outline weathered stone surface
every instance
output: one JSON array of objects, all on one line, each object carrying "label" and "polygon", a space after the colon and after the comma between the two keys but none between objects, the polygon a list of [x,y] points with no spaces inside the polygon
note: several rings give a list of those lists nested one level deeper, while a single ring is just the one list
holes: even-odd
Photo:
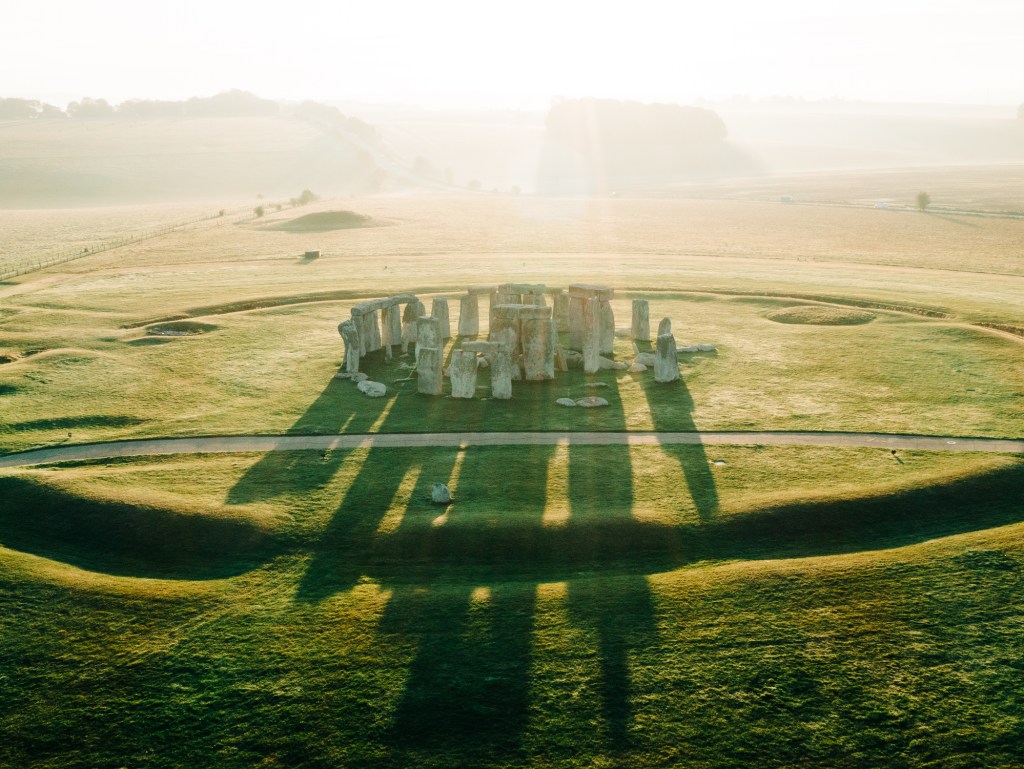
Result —
[{"label": "weathered stone surface", "polygon": [[694,353],[699,351],[698,345],[689,345],[685,346],[677,346],[677,353]]},{"label": "weathered stone surface", "polygon": [[696,345],[697,350],[701,352],[712,352],[716,351],[716,345],[712,344],[703,343]]},{"label": "weathered stone surface", "polygon": [[357,384],[368,380],[369,376],[365,373],[361,372],[355,372],[349,376],[351,381]]},{"label": "weathered stone surface", "polygon": [[442,331],[441,323],[438,319],[431,317],[421,317],[416,322],[417,329],[416,336],[415,357],[418,362],[420,352],[425,348],[436,348],[442,350],[444,345],[441,337]]},{"label": "weathered stone surface", "polygon": [[569,365],[566,351],[562,348],[556,346],[554,357],[554,364],[557,371],[561,371],[563,372],[568,371]]},{"label": "weathered stone surface", "polygon": [[644,353],[638,353],[635,357],[635,362],[648,367],[653,367],[655,364],[656,355],[653,353],[646,352]]},{"label": "weathered stone surface", "polygon": [[567,365],[570,368],[578,369],[583,367],[583,356],[580,352],[572,350],[568,350],[564,352]]},{"label": "weathered stone surface", "polygon": [[637,340],[648,341],[650,338],[650,317],[649,304],[648,300],[640,299],[632,299],[632,314],[631,335],[633,339]]},{"label": "weathered stone surface", "polygon": [[638,362],[634,362],[629,366],[628,371],[631,373],[640,373],[644,372],[648,370],[647,366],[643,364]]},{"label": "weathered stone surface", "polygon": [[675,339],[672,333],[659,335],[655,355],[655,381],[664,383],[676,381],[680,379]]},{"label": "weathered stone surface", "polygon": [[542,381],[554,378],[554,348],[552,332],[553,328],[553,321],[549,318],[531,318],[522,321],[523,373],[523,378],[527,381]]},{"label": "weathered stone surface", "polygon": [[672,328],[671,319],[666,317],[662,319],[659,323],[658,330],[658,334],[659,338],[662,334],[672,333]]},{"label": "weathered stone surface", "polygon": [[419,393],[430,395],[441,395],[443,390],[443,384],[442,369],[443,365],[442,350],[436,347],[424,347],[419,350],[416,367],[417,375],[417,389]]},{"label": "weathered stone surface", "polygon": [[593,284],[578,283],[572,284],[568,287],[568,292],[570,296],[578,296],[584,298],[596,298],[601,300],[610,301],[614,296],[614,290],[608,286]]},{"label": "weathered stone surface", "polygon": [[383,383],[367,380],[365,380],[358,383],[357,386],[358,390],[369,397],[384,397],[387,393],[387,388]]},{"label": "weathered stone surface", "polygon": [[614,337],[615,333],[614,316],[610,302],[604,300],[600,300],[598,306],[599,339],[600,353],[606,355],[614,354]]},{"label": "weathered stone surface", "polygon": [[386,347],[402,344],[402,331],[401,312],[400,305],[396,302],[386,306],[382,310],[381,344]]},{"label": "weathered stone surface", "polygon": [[368,352],[374,352],[382,348],[382,339],[379,321],[379,314],[376,310],[364,316],[368,326],[369,339]]},{"label": "weathered stone surface", "polygon": [[552,293],[552,298],[553,318],[555,322],[557,332],[564,332],[569,330],[568,320],[569,312],[569,296],[560,289]]},{"label": "weathered stone surface", "polygon": [[512,374],[513,364],[511,355],[505,348],[493,353],[491,368],[491,397],[495,399],[510,399],[512,395]]},{"label": "weathered stone surface", "polygon": [[585,408],[590,408],[608,406],[609,402],[604,398],[597,396],[587,396],[576,400],[576,405]]},{"label": "weathered stone surface", "polygon": [[403,324],[402,331],[402,338],[403,352],[408,352],[408,348],[410,344],[416,344],[417,340],[417,323],[418,319],[425,316],[425,308],[422,302],[417,299],[407,304],[403,311],[402,320]]},{"label": "weathered stone surface", "polygon": [[561,406],[568,407],[576,407],[576,401],[570,398],[564,397],[556,400],[556,404]]},{"label": "weathered stone surface", "polygon": [[338,326],[338,331],[341,336],[345,345],[344,361],[343,366],[346,372],[351,374],[357,372],[359,367],[361,352],[361,344],[359,338],[359,334],[355,322],[351,319],[341,322]]},{"label": "weathered stone surface", "polygon": [[583,316],[585,299],[578,296],[567,296],[567,322],[569,333],[569,347],[574,350],[582,350],[584,334],[584,318]]},{"label": "weathered stone surface", "polygon": [[465,351],[483,353],[488,354],[504,348],[505,344],[504,340],[500,341],[468,340],[461,343],[461,349]]},{"label": "weathered stone surface", "polygon": [[448,505],[454,502],[450,489],[445,484],[439,483],[433,483],[431,489],[431,500],[434,505]]},{"label": "weathered stone surface", "polygon": [[460,312],[458,328],[458,336],[475,336],[479,334],[479,299],[478,295],[470,293],[460,298]]},{"label": "weathered stone surface", "polygon": [[431,316],[440,322],[441,340],[447,340],[451,338],[451,327],[449,315],[449,307],[447,298],[441,297],[435,297],[432,302]]},{"label": "weathered stone surface", "polygon": [[583,344],[583,364],[584,372],[589,374],[596,373],[600,368],[600,359],[599,299],[590,298],[584,304],[583,323],[584,327]]},{"label": "weathered stone surface", "polygon": [[451,363],[449,367],[449,376],[451,383],[451,397],[456,398],[471,398],[475,397],[478,370],[476,353],[463,350],[454,350],[452,355]]}]

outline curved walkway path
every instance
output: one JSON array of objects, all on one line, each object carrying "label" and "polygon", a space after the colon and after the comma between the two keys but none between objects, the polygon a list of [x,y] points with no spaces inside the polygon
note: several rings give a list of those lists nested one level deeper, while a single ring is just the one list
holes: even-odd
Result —
[{"label": "curved walkway path", "polygon": [[159,438],[52,447],[0,456],[0,469],[68,461],[133,456],[202,453],[225,453],[367,448],[505,446],[514,445],[786,445],[840,447],[871,447],[888,449],[1024,453],[1024,439],[1006,439],[930,436],[872,433],[747,431],[743,432],[476,432],[450,433],[390,433],[326,435],[229,436],[219,437]]}]

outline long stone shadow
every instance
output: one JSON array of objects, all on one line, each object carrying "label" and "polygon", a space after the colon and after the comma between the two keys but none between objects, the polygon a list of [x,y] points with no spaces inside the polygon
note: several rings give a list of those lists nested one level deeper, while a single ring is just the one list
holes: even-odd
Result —
[{"label": "long stone shadow", "polygon": [[[653,602],[645,578],[637,576],[608,578],[599,577],[569,581],[568,600],[570,620],[593,637],[598,652],[599,678],[597,683],[605,727],[604,739],[613,752],[626,752],[632,747],[629,730],[632,719],[631,686],[629,655],[633,648],[653,642],[656,632]],[[634,495],[630,447],[626,445],[572,446],[569,452],[569,488],[570,518],[566,527],[580,529],[579,545],[571,557],[592,563],[599,575],[604,553],[616,548],[609,539],[621,537],[633,519]],[[623,430],[626,422],[620,399],[607,407]]]},{"label": "long stone shadow", "polygon": [[[455,490],[456,501],[438,517],[438,508],[424,511],[413,496],[395,536],[416,542],[417,553],[405,553],[424,565],[426,573],[406,572],[394,591],[381,621],[381,632],[415,638],[417,651],[387,735],[397,765],[420,765],[420,752],[428,752],[435,758],[451,753],[453,765],[496,755],[512,757],[520,752],[529,714],[529,688],[536,585],[532,580],[501,582],[510,558],[516,557],[542,534],[548,469],[555,447],[531,447],[510,459],[507,450],[478,446],[464,453]],[[441,561],[457,572],[468,567],[476,577],[452,586],[431,567]],[[509,530],[519,545],[510,552],[502,552],[502,529]],[[492,536],[475,537],[474,532],[490,532]]]},{"label": "long stone shadow", "polygon": [[[694,402],[683,379],[670,383],[658,383],[648,371],[641,380],[654,429],[660,431],[698,432],[693,418]],[[715,515],[719,507],[719,499],[716,485],[703,444],[679,445],[664,444],[660,447],[666,454],[675,458],[682,470],[688,490],[700,519],[707,521]]]},{"label": "long stone shadow", "polygon": [[[241,504],[268,499],[280,495],[311,490],[326,485],[336,473],[348,452],[332,452],[325,461],[311,460],[310,452],[268,452],[247,471],[227,493],[226,504]],[[366,432],[392,404],[397,395],[393,394],[385,398],[352,398],[350,391],[355,386],[349,381],[331,379],[317,398],[286,432],[286,434],[329,434]],[[383,351],[368,356],[363,360],[375,369],[384,368]]]},{"label": "long stone shadow", "polygon": [[522,750],[522,738],[528,723],[533,628],[536,603],[535,583],[507,583],[486,587],[468,585],[396,588],[379,625],[382,633],[416,640],[416,654],[409,667],[407,680],[386,736],[392,759],[399,766],[425,765],[424,756],[431,756],[430,764],[445,765],[444,756],[450,756],[449,766],[481,765],[498,754],[512,762]]}]

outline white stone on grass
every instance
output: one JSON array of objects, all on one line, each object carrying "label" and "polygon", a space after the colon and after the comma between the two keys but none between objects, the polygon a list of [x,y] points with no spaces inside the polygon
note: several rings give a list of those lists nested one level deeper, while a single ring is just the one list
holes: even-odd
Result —
[{"label": "white stone on grass", "polygon": [[565,407],[576,407],[576,401],[571,398],[564,397],[556,400],[556,404]]},{"label": "white stone on grass", "polygon": [[434,505],[446,505],[450,504],[454,501],[450,490],[445,484],[439,483],[434,483],[431,488],[431,500]]},{"label": "white stone on grass", "polygon": [[358,382],[357,387],[359,390],[369,397],[384,397],[387,393],[387,387],[382,383],[368,380],[365,380]]},{"label": "white stone on grass", "polygon": [[585,408],[590,408],[608,406],[609,402],[604,398],[597,396],[588,396],[576,400],[576,405]]}]

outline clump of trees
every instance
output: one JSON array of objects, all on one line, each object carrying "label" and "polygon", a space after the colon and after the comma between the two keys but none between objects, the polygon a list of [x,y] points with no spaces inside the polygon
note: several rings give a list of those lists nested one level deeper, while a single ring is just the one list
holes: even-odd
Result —
[{"label": "clump of trees", "polygon": [[924,211],[928,208],[931,203],[931,196],[925,191],[920,191],[916,197],[916,203],[919,210]]}]

